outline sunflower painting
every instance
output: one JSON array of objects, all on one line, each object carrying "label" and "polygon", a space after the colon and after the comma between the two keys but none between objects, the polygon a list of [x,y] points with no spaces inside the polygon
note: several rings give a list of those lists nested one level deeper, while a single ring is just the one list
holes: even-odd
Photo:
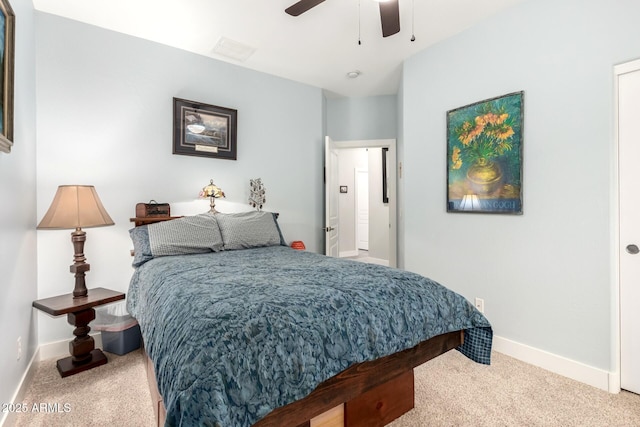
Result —
[{"label": "sunflower painting", "polygon": [[447,112],[447,212],[476,212],[522,214],[522,140],[523,110],[523,92],[521,91],[467,105]]}]

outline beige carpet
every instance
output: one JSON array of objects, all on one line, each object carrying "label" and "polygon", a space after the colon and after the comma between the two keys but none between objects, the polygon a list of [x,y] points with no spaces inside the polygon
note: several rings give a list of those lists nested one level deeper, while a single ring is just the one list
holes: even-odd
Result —
[{"label": "beige carpet", "polygon": [[[23,427],[56,427],[60,426],[79,427],[91,426],[100,427],[112,426],[123,427],[149,427],[154,425],[154,417],[150,394],[147,385],[146,373],[142,351],[138,350],[123,356],[107,353],[108,364],[65,378],[61,378],[56,368],[56,359],[47,360],[39,363],[32,381],[26,392],[23,402],[28,411],[17,416],[13,425]],[[44,407],[48,404],[53,413]]]},{"label": "beige carpet", "polygon": [[[455,350],[427,363],[416,369],[416,408],[392,423],[391,427],[468,426],[568,426],[627,427],[640,426],[640,396],[626,392],[614,395],[551,373],[497,353],[493,353],[493,364],[487,367],[470,361]],[[30,412],[16,416],[16,426],[104,426],[149,427],[153,425],[153,413],[148,392],[142,354],[137,351],[124,356],[108,354],[109,364],[64,379],[60,378],[55,367],[55,359],[41,363],[23,401],[30,408],[34,403],[57,404],[63,410],[68,403],[69,412],[52,413]]]},{"label": "beige carpet", "polygon": [[415,369],[416,394],[415,398],[416,408],[389,425],[395,427],[462,426],[531,426],[630,427],[640,427],[640,395],[627,392],[612,394],[552,373],[498,353],[492,353],[492,366],[480,365],[471,361],[456,351],[451,351]]}]

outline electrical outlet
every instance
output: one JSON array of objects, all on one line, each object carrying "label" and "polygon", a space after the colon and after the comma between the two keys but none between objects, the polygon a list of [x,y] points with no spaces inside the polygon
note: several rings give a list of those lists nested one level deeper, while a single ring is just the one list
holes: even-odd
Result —
[{"label": "electrical outlet", "polygon": [[22,351],[22,347],[21,336],[19,336],[17,340],[17,360],[19,360],[21,359]]},{"label": "electrical outlet", "polygon": [[484,313],[484,300],[480,298],[475,298],[475,305],[476,309],[482,313]]}]

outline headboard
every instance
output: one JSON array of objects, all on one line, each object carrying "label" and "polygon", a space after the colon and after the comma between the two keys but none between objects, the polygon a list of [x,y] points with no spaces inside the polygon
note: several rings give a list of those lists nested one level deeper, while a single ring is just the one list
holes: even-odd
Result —
[{"label": "headboard", "polygon": [[164,217],[156,216],[152,216],[150,217],[134,217],[130,218],[130,222],[133,222],[136,227],[139,226],[153,223],[165,221],[174,219],[181,218],[181,216],[170,216]]}]

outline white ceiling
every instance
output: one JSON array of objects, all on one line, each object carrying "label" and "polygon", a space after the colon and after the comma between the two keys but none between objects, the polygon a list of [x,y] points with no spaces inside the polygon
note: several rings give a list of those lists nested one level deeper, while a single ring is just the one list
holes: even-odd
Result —
[{"label": "white ceiling", "polygon": [[[378,4],[371,0],[328,0],[297,17],[288,16],[283,10],[298,0],[33,0],[34,6],[38,10],[160,43],[325,89],[329,96],[365,96],[397,94],[403,60],[423,49],[472,26],[479,21],[524,0],[399,0],[401,32],[386,38],[382,37]],[[221,36],[255,49],[251,56],[243,61],[228,58],[212,52]],[[347,78],[347,72],[359,70],[362,74],[356,79]],[[412,34],[417,38],[414,42],[410,41]]]}]

